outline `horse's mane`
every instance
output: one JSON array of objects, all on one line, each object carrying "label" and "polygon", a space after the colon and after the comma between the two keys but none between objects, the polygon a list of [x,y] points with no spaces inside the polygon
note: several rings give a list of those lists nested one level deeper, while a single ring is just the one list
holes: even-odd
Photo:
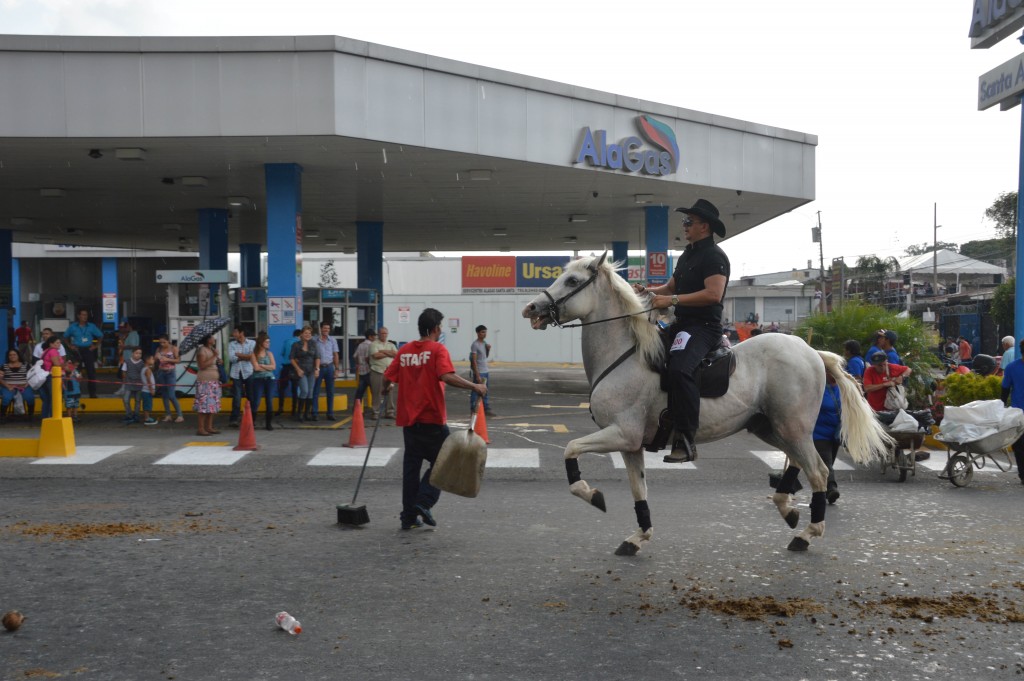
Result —
[{"label": "horse's mane", "polygon": [[[651,323],[646,314],[642,314],[646,309],[629,283],[616,272],[625,264],[606,261],[600,265],[599,279],[605,279],[612,293],[620,300],[624,313],[633,315],[629,318],[630,330],[636,342],[636,346],[646,362],[654,366],[662,366],[664,362],[664,346],[660,337],[657,325]],[[597,256],[589,259],[581,259],[571,262],[565,269],[585,278],[589,276],[588,268],[595,266],[602,256]]]}]

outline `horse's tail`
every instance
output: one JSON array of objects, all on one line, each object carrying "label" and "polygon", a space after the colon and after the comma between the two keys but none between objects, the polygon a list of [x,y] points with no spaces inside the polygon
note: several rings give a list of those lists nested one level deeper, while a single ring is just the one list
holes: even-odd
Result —
[{"label": "horse's tail", "polygon": [[856,463],[867,464],[876,459],[880,459],[894,441],[886,432],[863,396],[857,382],[845,371],[843,358],[831,352],[818,351],[825,365],[826,371],[837,383],[842,404],[840,432],[841,438]]}]

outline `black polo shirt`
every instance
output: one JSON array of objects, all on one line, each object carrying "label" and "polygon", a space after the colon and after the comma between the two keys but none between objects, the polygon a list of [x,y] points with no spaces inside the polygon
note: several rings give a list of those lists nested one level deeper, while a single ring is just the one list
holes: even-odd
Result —
[{"label": "black polo shirt", "polygon": [[[694,293],[705,289],[705,279],[714,275],[724,275],[728,284],[731,269],[729,259],[725,253],[714,241],[714,237],[710,236],[687,246],[678,260],[673,275],[676,294]],[[720,301],[711,305],[696,307],[677,305],[675,309],[676,320],[684,323],[693,322],[708,322],[720,325],[723,312],[723,305]]]}]

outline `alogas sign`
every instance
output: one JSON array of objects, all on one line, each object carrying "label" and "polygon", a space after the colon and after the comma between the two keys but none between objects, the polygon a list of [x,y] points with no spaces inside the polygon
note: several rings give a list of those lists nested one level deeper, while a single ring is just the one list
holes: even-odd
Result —
[{"label": "alogas sign", "polygon": [[971,0],[971,19],[969,33],[973,49],[990,47],[1020,29],[1024,24],[1024,0]]},{"label": "alogas sign", "polygon": [[655,176],[664,176],[676,172],[681,158],[674,131],[666,124],[646,115],[639,115],[635,120],[640,136],[630,136],[616,142],[608,142],[606,130],[592,130],[589,126],[583,129],[580,142],[574,158],[574,163],[630,173],[639,173]]}]

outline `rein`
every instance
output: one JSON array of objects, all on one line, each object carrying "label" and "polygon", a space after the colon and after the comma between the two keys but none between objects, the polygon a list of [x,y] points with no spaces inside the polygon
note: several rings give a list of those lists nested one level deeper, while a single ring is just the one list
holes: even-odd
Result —
[{"label": "rein", "polygon": [[636,346],[632,346],[622,354],[601,373],[591,386],[591,396],[598,385],[604,378],[625,361],[636,352]]}]

